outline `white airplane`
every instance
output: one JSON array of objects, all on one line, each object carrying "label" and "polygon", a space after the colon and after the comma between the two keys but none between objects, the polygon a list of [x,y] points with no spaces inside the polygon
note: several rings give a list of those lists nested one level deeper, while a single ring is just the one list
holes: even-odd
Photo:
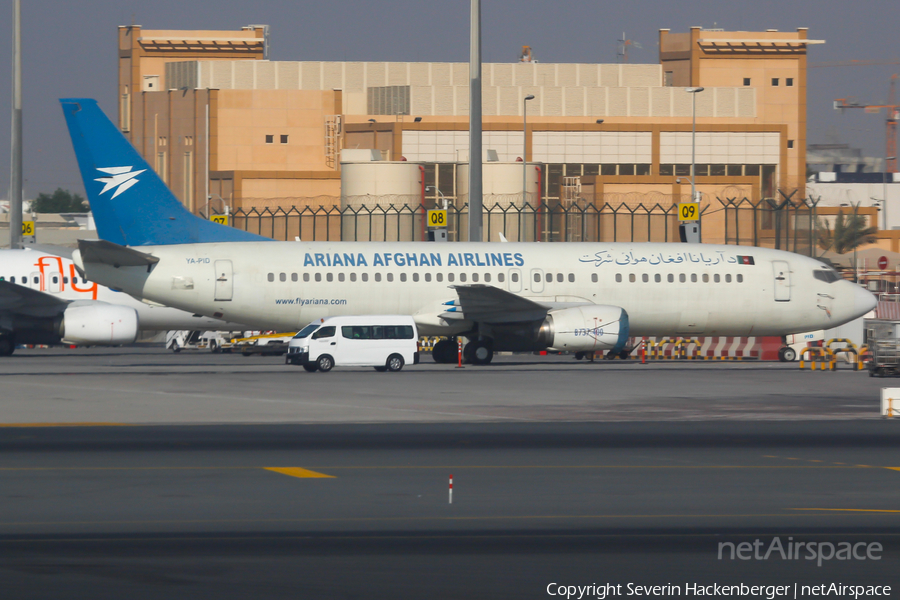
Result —
[{"label": "white airplane", "polygon": [[[497,350],[625,351],[629,336],[771,336],[831,328],[861,316],[876,306],[874,296],[817,260],[788,252],[754,247],[672,243],[428,243],[278,242],[206,221],[188,213],[92,99],[61,100],[101,241],[82,241],[73,257],[78,267],[92,279],[138,297],[201,314],[267,329],[294,329],[316,319],[343,314],[413,314],[422,335],[463,336],[469,340],[465,353],[470,362],[487,364]],[[455,359],[455,342],[447,341],[435,346],[434,359],[444,363]]]},{"label": "white airplane", "polygon": [[54,247],[46,249],[28,248],[17,250],[0,250],[0,356],[10,356],[18,344],[51,344],[66,343],[90,345],[119,345],[133,342],[140,330],[200,329],[230,330],[244,327],[200,315],[137,300],[130,296],[88,280],[79,274],[70,257],[72,250]]}]

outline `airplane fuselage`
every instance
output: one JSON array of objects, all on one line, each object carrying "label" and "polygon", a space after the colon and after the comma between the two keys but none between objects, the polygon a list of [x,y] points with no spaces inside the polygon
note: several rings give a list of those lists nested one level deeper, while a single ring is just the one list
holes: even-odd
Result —
[{"label": "airplane fuselage", "polygon": [[463,332],[473,325],[447,309],[458,295],[450,286],[480,284],[494,286],[552,308],[594,304],[620,306],[629,314],[631,335],[779,335],[834,327],[871,310],[871,295],[848,281],[817,278],[813,271],[827,269],[819,261],[792,253],[756,247],[659,243],[477,243],[234,242],[138,247],[161,260],[152,269],[89,264],[88,276],[136,296],[205,315],[269,329],[292,330],[316,319],[343,314],[413,314],[424,336]]}]

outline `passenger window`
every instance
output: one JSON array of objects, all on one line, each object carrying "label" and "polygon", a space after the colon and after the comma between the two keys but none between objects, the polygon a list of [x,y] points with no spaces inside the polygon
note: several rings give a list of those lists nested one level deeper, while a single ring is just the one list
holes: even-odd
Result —
[{"label": "passenger window", "polygon": [[558,282],[562,283],[564,280],[564,274],[560,273],[558,273],[557,276],[557,282]]},{"label": "passenger window", "polygon": [[274,282],[274,273],[269,273],[267,276],[267,278],[269,282]]},{"label": "passenger window", "polygon": [[575,281],[575,277],[573,273],[569,273],[568,276],[568,280],[570,283],[574,283]]},{"label": "passenger window", "polygon": [[400,281],[402,282],[406,282],[407,280],[407,275],[405,272],[400,274]]},{"label": "passenger window", "polygon": [[285,273],[281,273],[280,272],[279,277],[280,282],[284,282],[288,279],[287,278]]},{"label": "passenger window", "polygon": [[334,336],[336,331],[336,326],[327,326],[319,328],[312,336],[312,339],[316,339],[329,338]]},{"label": "passenger window", "polygon": [[726,274],[725,277],[725,282],[727,283],[731,283],[732,278],[731,274]]},{"label": "passenger window", "polygon": [[591,280],[593,283],[597,283],[598,281],[598,275],[595,273],[594,272],[591,276]]},{"label": "passenger window", "polygon": [[363,282],[367,282],[369,277],[368,278],[368,273],[362,273],[361,275],[361,279]]},{"label": "passenger window", "polygon": [[633,283],[636,282],[636,275],[632,273],[633,274],[629,274],[629,282]]},{"label": "passenger window", "polygon": [[489,273],[485,273],[484,277],[484,281],[487,283],[491,282],[491,274]]},{"label": "passenger window", "polygon": [[419,280],[419,274],[417,273],[413,273],[412,278],[413,282],[418,282]]},{"label": "passenger window", "polygon": [[516,272],[515,272],[511,274],[511,281],[514,283],[518,283],[519,281],[519,274]]},{"label": "passenger window", "polygon": [[702,276],[702,280],[704,283],[708,283],[709,281],[709,275],[705,273]]},{"label": "passenger window", "polygon": [[720,281],[720,275],[718,274],[714,274],[714,283],[719,283]]},{"label": "passenger window", "polygon": [[303,274],[303,280],[304,282],[308,282],[310,281],[310,277],[308,272]]},{"label": "passenger window", "polygon": [[16,283],[16,278],[15,276],[11,276],[10,279],[10,283]]},{"label": "passenger window", "polygon": [[298,280],[298,274],[296,273],[292,273],[291,276],[291,281],[293,282],[297,282]]},{"label": "passenger window", "polygon": [[618,283],[622,282],[622,275],[617,273],[615,277],[615,281]]},{"label": "passenger window", "polygon": [[443,274],[441,273],[437,273],[436,276],[436,281],[438,282],[442,282],[443,280]]},{"label": "passenger window", "polygon": [[321,273],[316,272],[314,278],[316,282],[321,282],[322,280],[322,278]]},{"label": "passenger window", "polygon": [[686,282],[686,275],[682,273],[680,274],[679,275],[679,282],[684,283]]},{"label": "passenger window", "polygon": [[472,276],[472,280],[473,282],[477,282],[479,281],[479,277],[478,273],[473,273]]},{"label": "passenger window", "polygon": [[691,274],[691,281],[692,283],[696,283],[698,281],[697,276],[696,274]]},{"label": "passenger window", "polygon": [[33,283],[36,284],[38,284],[40,281],[39,277],[34,277],[33,279]]},{"label": "passenger window", "polygon": [[501,283],[502,283],[505,281],[505,277],[503,273],[499,273],[497,276],[497,281]]},{"label": "passenger window", "polygon": [[345,280],[345,274],[343,273],[339,273],[338,276],[338,281],[340,282],[344,282]]},{"label": "passenger window", "polygon": [[535,272],[534,275],[534,281],[535,283],[539,283],[541,281],[540,274],[537,272]]},{"label": "passenger window", "polygon": [[425,273],[424,277],[426,282],[431,282],[432,278],[432,277],[431,273]]},{"label": "passenger window", "polygon": [[553,281],[553,277],[551,273],[546,273],[545,277],[545,281],[548,283],[552,282]]},{"label": "passenger window", "polygon": [[374,281],[376,282],[380,282],[381,280],[381,274],[379,273],[375,273],[374,277]]},{"label": "passenger window", "polygon": [[68,277],[63,277],[63,282],[64,284],[68,284],[69,282]]},{"label": "passenger window", "polygon": [[455,277],[453,273],[448,273],[447,277],[447,281],[449,282],[453,282],[455,281]]},{"label": "passenger window", "polygon": [[673,283],[674,281],[674,274],[671,274],[671,273],[667,275],[667,280],[669,283]]},{"label": "passenger window", "polygon": [[656,275],[655,273],[654,279],[656,283],[660,283],[662,279],[661,280],[661,275],[657,273]]},{"label": "passenger window", "polygon": [[57,276],[54,276],[52,279],[52,283],[56,284],[59,283],[59,280]]},{"label": "passenger window", "polygon": [[743,275],[741,274],[739,274],[735,277],[737,277],[737,281],[738,283],[742,283],[743,281]]},{"label": "passenger window", "polygon": [[326,278],[328,282],[332,282],[333,280],[333,273],[330,272],[326,274]]},{"label": "passenger window", "polygon": [[355,273],[350,273],[349,278],[351,282],[356,282],[357,280],[357,274]]},{"label": "passenger window", "polygon": [[465,282],[467,281],[467,277],[466,273],[461,273],[459,277],[460,281],[461,282]]},{"label": "passenger window", "polygon": [[645,273],[646,274],[642,274],[642,282],[646,283],[649,282],[649,275]]}]

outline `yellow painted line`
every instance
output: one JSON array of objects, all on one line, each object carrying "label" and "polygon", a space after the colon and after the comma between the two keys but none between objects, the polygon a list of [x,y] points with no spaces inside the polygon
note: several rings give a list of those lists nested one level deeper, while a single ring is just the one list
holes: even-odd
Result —
[{"label": "yellow painted line", "polygon": [[37,428],[60,427],[129,427],[136,425],[125,423],[103,422],[73,422],[69,423],[61,422],[48,422],[44,423],[0,423],[0,428]]},{"label": "yellow painted line", "polygon": [[877,513],[900,513],[900,510],[882,509],[852,509],[830,508],[793,508],[789,510],[804,511],[820,511],[843,512],[854,512]]},{"label": "yellow painted line", "polygon": [[900,467],[884,467],[887,469],[891,470],[900,471]]},{"label": "yellow painted line", "polygon": [[264,467],[265,470],[270,471],[297,478],[334,478],[334,476],[329,475],[301,468],[297,467]]},{"label": "yellow painted line", "polygon": [[[875,468],[866,465],[848,466],[818,465],[646,465],[425,465],[421,466],[407,465],[375,465],[371,466],[327,466],[315,467],[324,470],[458,470],[533,470],[542,469],[565,470],[610,469],[677,470],[746,470],[750,469],[769,470],[847,470]],[[46,467],[0,467],[0,471],[127,471],[200,470],[241,470],[264,469],[276,471],[293,469],[255,466],[155,466],[133,467],[120,466],[112,467]],[[877,467],[898,470],[900,467]]]}]

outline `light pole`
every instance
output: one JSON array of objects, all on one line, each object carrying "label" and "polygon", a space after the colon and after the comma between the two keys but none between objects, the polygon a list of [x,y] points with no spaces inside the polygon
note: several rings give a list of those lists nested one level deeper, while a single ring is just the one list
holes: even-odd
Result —
[{"label": "light pole", "polygon": [[885,163],[883,173],[883,204],[884,230],[888,230],[887,195],[886,179],[887,173],[887,164],[891,161],[896,160],[896,157],[891,157],[885,156]]},{"label": "light pole", "polygon": [[692,202],[697,202],[695,178],[695,156],[696,120],[696,94],[705,90],[703,87],[689,87],[684,89],[685,91],[692,94],[692,149],[691,172],[691,179],[692,191],[691,198]]},{"label": "light pole", "polygon": [[436,191],[441,201],[444,210],[447,210],[448,206],[447,202],[442,192],[435,186],[426,186],[426,191],[432,190]]},{"label": "light pole", "polygon": [[527,201],[527,101],[535,99],[535,95],[526,95],[523,100],[523,157],[522,155],[523,162],[523,207]]}]

